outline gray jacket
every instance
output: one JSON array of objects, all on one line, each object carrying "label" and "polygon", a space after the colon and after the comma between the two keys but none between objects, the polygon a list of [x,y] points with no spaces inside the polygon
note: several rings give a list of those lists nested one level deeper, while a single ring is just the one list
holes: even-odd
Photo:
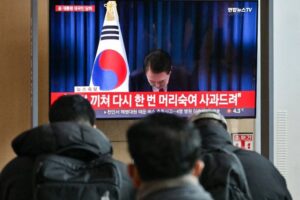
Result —
[{"label": "gray jacket", "polygon": [[173,179],[156,181],[144,183],[138,191],[137,200],[212,200],[210,194],[206,192],[202,186],[198,183],[198,179],[191,175],[186,175],[181,177]]}]

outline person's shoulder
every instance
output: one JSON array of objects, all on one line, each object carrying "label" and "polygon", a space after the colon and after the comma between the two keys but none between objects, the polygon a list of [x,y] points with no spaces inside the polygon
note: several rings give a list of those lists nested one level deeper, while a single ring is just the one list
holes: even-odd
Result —
[{"label": "person's shoulder", "polygon": [[34,161],[32,158],[24,156],[20,156],[15,158],[8,163],[7,164],[3,169],[1,172],[0,179],[0,199],[2,199],[4,194],[9,195],[5,198],[14,199],[32,199],[32,195],[31,191],[32,187],[31,183],[32,179],[32,175],[34,172],[33,167]]},{"label": "person's shoulder", "polygon": [[127,165],[123,162],[114,158],[112,158],[113,162],[118,166],[122,167],[123,168],[127,167]]},{"label": "person's shoulder", "polygon": [[[290,194],[287,187],[285,178],[273,163],[268,159],[262,155],[254,151],[239,149],[235,153],[240,160],[244,168],[248,178],[248,182],[250,187],[254,187],[258,190],[256,195],[263,196],[268,193],[278,194],[280,193],[283,195],[289,197],[286,199],[291,199]],[[263,186],[258,189],[256,186],[253,186],[258,180]],[[270,187],[269,183],[272,183]]]},{"label": "person's shoulder", "polygon": [[124,163],[124,162],[117,160],[113,158],[112,157],[113,162],[117,167],[119,171],[121,174],[122,179],[127,181],[131,182],[131,180],[129,176],[127,168],[127,164]]},{"label": "person's shoulder", "polygon": [[151,192],[147,193],[147,194],[144,199],[151,200],[163,199],[178,200],[184,199],[189,200],[196,200],[200,199],[205,200],[212,200],[212,198],[210,194],[199,184],[195,185],[190,184],[181,185],[181,186],[166,188],[162,188],[158,190]]},{"label": "person's shoulder", "polygon": [[190,74],[186,68],[182,67],[173,67],[172,70],[171,79],[172,77],[174,78],[178,81],[182,80],[183,81],[189,81],[189,78],[191,74]]},{"label": "person's shoulder", "polygon": [[188,74],[188,70],[184,67],[178,66],[176,66],[172,68],[172,72],[179,73]]},{"label": "person's shoulder", "polygon": [[238,157],[245,168],[257,171],[261,171],[259,170],[263,168],[266,169],[271,170],[272,172],[280,174],[279,172],[273,163],[262,155],[254,151],[240,149],[235,152],[235,153],[237,157]]},{"label": "person's shoulder", "polygon": [[129,82],[129,90],[133,92],[140,91],[147,91],[149,86],[146,76],[143,70],[139,69],[140,70],[136,70],[132,72],[131,71]]},{"label": "person's shoulder", "polygon": [[218,169],[220,166],[221,165],[223,169],[236,168],[240,167],[240,164],[237,159],[237,156],[231,152],[221,148],[219,149],[214,149],[208,150],[203,152],[203,155],[202,155],[206,165],[207,166],[209,166],[203,170],[211,172],[215,170],[212,169]]},{"label": "person's shoulder", "polygon": [[7,176],[14,175],[18,176],[18,173],[26,172],[26,171],[28,172],[33,169],[34,159],[30,158],[32,157],[22,156],[18,156],[7,163],[5,167],[3,169],[1,173],[1,178],[5,178]]},{"label": "person's shoulder", "polygon": [[247,160],[252,159],[258,161],[264,162],[271,163],[269,160],[262,155],[256,152],[256,151],[241,149],[239,149],[235,151],[235,154],[241,159],[249,159]]},{"label": "person's shoulder", "polygon": [[128,173],[127,166],[124,162],[117,160],[113,158],[114,159],[112,159],[114,163],[117,167],[120,173],[121,181],[122,189],[121,187],[121,192],[123,196],[122,199],[135,199],[135,194],[136,192],[131,179]]}]

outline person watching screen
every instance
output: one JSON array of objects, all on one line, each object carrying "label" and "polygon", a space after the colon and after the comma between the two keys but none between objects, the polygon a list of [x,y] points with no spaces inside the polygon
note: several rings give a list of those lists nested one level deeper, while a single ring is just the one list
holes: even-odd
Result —
[{"label": "person watching screen", "polygon": [[[202,139],[203,149],[206,149],[210,151],[213,149],[224,149],[233,153],[234,153],[241,163],[245,173],[248,184],[253,200],[267,199],[278,200],[284,199],[287,200],[291,200],[292,198],[283,175],[278,170],[275,165],[263,156],[254,151],[251,151],[240,148],[233,145],[228,128],[227,122],[223,115],[213,110],[206,110],[195,113],[190,117],[190,121],[194,123],[198,130]],[[219,160],[218,165],[224,164],[224,160]],[[204,174],[201,178],[205,178]],[[212,179],[211,175],[208,179]]]},{"label": "person watching screen", "polygon": [[[94,166],[94,161],[104,158],[110,159],[111,165],[115,166],[116,176],[120,184],[120,188],[118,188],[120,200],[133,200],[135,191],[127,172],[127,166],[122,162],[112,158],[112,144],[103,132],[95,127],[95,113],[89,101],[80,95],[66,95],[58,98],[51,106],[49,112],[49,118],[50,122],[25,131],[14,138],[12,142],[12,148],[17,156],[13,159],[3,168],[0,178],[0,200],[20,200],[39,199],[36,195],[46,194],[47,199],[62,199],[66,200],[73,199],[86,199],[82,196],[89,197],[92,195],[97,196],[97,200],[102,198],[97,189],[92,190],[80,189],[77,188],[86,188],[86,184],[93,188],[107,190],[107,185],[97,184],[97,187],[92,187],[93,183],[89,182],[91,175],[89,170]],[[43,190],[41,185],[36,184],[37,180],[45,180],[36,177],[40,174],[44,174],[52,176],[51,180],[47,179],[43,185]],[[95,173],[97,180],[112,176],[112,170],[99,173]],[[42,162],[44,167],[39,167],[39,160],[46,156],[58,158],[51,162]],[[47,169],[51,168],[50,173],[38,173],[37,170]],[[49,163],[60,163],[60,167],[53,167],[49,167]],[[76,180],[76,184],[71,187],[66,182]],[[93,163],[90,165],[82,165],[82,163]],[[67,177],[62,182],[60,177]],[[70,187],[74,192],[68,192]],[[65,173],[70,167],[69,174]],[[74,170],[78,170],[75,174]],[[60,181],[56,181],[58,177]],[[98,191],[96,193],[90,191]],[[48,186],[52,187],[49,190]]]},{"label": "person watching screen", "polygon": [[128,165],[129,176],[130,175],[137,190],[137,200],[158,200],[162,199],[183,200],[194,200],[198,199],[207,200],[211,199],[210,195],[202,188],[198,181],[198,177],[202,172],[204,165],[202,161],[198,157],[201,146],[201,139],[197,130],[191,122],[190,124],[187,120],[171,114],[163,113],[154,113],[144,118],[129,128],[127,132],[127,137],[129,152],[133,160],[133,164]]}]

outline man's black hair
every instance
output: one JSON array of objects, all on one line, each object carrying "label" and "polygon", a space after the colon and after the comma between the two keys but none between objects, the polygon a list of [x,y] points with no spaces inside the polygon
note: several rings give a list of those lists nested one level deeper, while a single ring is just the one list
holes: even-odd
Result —
[{"label": "man's black hair", "polygon": [[142,180],[145,181],[158,180],[178,177],[185,174],[189,173],[192,169],[195,163],[198,158],[201,145],[201,139],[197,129],[196,129],[192,123],[183,118],[181,118],[172,114],[162,113],[155,113],[146,117],[130,127],[127,132],[127,136],[130,155],[133,159]]},{"label": "man's black hair", "polygon": [[67,95],[59,97],[55,102],[54,102],[50,108],[49,115],[49,120],[52,124],[54,122],[71,121],[75,121],[81,123],[88,123],[93,126],[95,123],[95,113],[89,101],[80,95]]},{"label": "man's black hair", "polygon": [[148,69],[151,68],[151,71],[154,73],[158,73],[165,72],[168,74],[171,70],[172,66],[171,62],[171,58],[169,54],[166,52],[160,49],[158,49],[151,52],[145,57],[144,62],[144,70],[146,73]]}]

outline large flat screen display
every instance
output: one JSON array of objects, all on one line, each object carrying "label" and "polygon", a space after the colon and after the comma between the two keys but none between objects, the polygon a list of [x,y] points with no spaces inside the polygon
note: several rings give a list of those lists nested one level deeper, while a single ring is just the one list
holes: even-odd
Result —
[{"label": "large flat screen display", "polygon": [[[132,0],[107,1],[99,0],[49,0],[50,60],[50,102],[53,103],[59,96],[67,94],[80,94],[89,99],[95,110],[97,118],[138,118],[154,112],[165,112],[188,116],[199,110],[210,109],[218,110],[227,117],[255,117],[256,110],[257,54],[258,1],[233,1],[159,0],[152,1]],[[171,62],[171,72],[162,72],[163,75],[168,75],[167,85],[162,89],[155,85],[144,65],[145,57],[155,50],[162,51],[169,55]],[[156,60],[158,67],[164,65],[161,57]],[[151,72],[154,77],[157,72]]]}]

